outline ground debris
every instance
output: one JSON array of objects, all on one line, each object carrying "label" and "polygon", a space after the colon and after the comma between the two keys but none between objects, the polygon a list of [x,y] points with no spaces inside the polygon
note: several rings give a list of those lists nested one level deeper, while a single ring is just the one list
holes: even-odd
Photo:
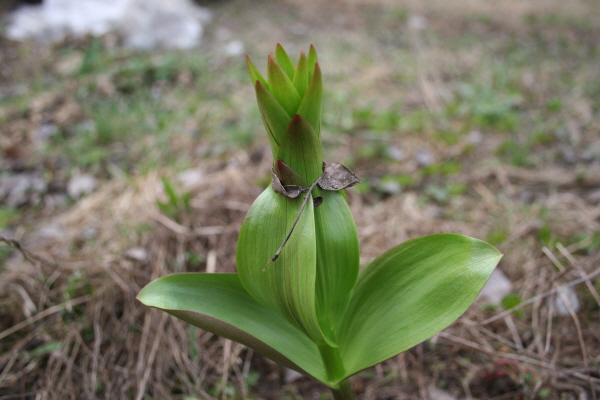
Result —
[{"label": "ground debris", "polygon": [[34,205],[39,204],[43,196],[47,189],[47,184],[39,172],[26,172],[24,173],[0,173],[0,202],[12,207],[18,207],[27,204]]}]

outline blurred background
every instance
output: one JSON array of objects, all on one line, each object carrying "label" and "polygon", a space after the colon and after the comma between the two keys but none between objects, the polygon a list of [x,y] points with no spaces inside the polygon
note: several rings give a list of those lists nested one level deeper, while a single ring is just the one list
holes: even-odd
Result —
[{"label": "blurred background", "polygon": [[506,255],[477,302],[455,324],[426,342],[352,378],[360,399],[600,399],[600,3],[596,0],[459,0],[213,1],[163,0],[1,0],[0,7],[0,399],[327,399],[325,387],[280,367],[255,352],[142,306],[134,297],[150,280],[175,272],[235,272],[236,235],[249,205],[270,181],[271,154],[245,66],[245,54],[264,72],[268,53],[280,42],[294,60],[314,43],[324,76],[323,139],[326,160],[344,162],[364,180],[347,193],[359,229],[362,265],[398,243],[427,233],[456,232],[489,241]]}]

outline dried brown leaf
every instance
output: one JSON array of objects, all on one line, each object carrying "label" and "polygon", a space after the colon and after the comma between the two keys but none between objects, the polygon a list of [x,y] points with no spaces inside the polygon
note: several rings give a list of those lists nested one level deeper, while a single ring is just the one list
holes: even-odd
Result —
[{"label": "dried brown leaf", "polygon": [[344,189],[361,182],[360,178],[349,169],[349,168],[338,162],[335,162],[325,167],[323,175],[318,179],[318,186],[322,189],[335,191]]}]

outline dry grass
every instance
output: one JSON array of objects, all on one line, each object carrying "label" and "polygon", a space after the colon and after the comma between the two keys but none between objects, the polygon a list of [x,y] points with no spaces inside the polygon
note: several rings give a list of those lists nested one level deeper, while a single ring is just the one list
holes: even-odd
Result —
[{"label": "dry grass", "polygon": [[[148,281],[170,273],[194,269],[186,265],[186,253],[208,254],[202,270],[232,272],[237,231],[247,207],[258,191],[254,186],[243,184],[253,177],[240,168],[228,167],[207,177],[194,198],[193,229],[180,224],[159,213],[155,202],[163,196],[160,180],[155,173],[135,181],[108,184],[55,220],[61,233],[49,239],[33,234],[23,241],[36,258],[33,262],[17,258],[10,261],[4,273],[1,288],[3,311],[1,338],[8,347],[3,348],[1,386],[10,393],[16,388],[27,397],[28,389],[42,398],[60,399],[77,398],[94,398],[99,391],[104,399],[143,398],[145,393],[153,393],[154,397],[168,398],[179,390],[204,393],[203,387],[218,387],[218,379],[231,368],[242,348],[197,331],[191,339],[189,327],[136,303],[135,296]],[[27,352],[44,344],[59,342],[59,347],[40,358],[28,356]],[[136,260],[127,255],[128,246],[142,246],[146,254]],[[98,232],[93,237],[82,240],[82,229]],[[145,225],[151,230],[147,233],[136,235],[136,227]],[[236,363],[237,375],[231,374],[239,383],[241,371]]]},{"label": "dry grass", "polygon": [[[161,214],[156,202],[165,198],[160,177],[176,175],[169,168],[106,181],[93,193],[58,213],[39,210],[9,237],[0,237],[6,244],[17,248],[0,274],[0,399],[283,399],[318,398],[325,387],[304,379],[287,383],[283,369],[252,351],[141,305],[134,299],[141,288],[153,279],[178,271],[234,272],[237,231],[269,168],[270,158],[248,156],[266,143],[258,141],[254,148],[228,153],[228,159],[195,160],[193,167],[203,173],[203,180],[187,189],[192,194],[191,211],[172,216]],[[598,162],[578,169],[567,163],[541,162],[527,169],[498,161],[495,150],[506,134],[488,135],[475,150],[464,138],[452,145],[442,145],[426,132],[403,132],[401,140],[407,159],[382,166],[373,160],[356,160],[354,168],[363,178],[386,174],[420,174],[412,155],[425,148],[438,160],[460,158],[468,166],[451,178],[465,184],[465,192],[441,204],[423,199],[424,183],[391,197],[349,190],[349,201],[358,225],[363,264],[402,241],[431,233],[454,232],[485,239],[496,238],[496,244],[505,255],[499,267],[509,277],[522,304],[508,313],[477,303],[455,323],[431,340],[352,378],[361,399],[438,399],[437,386],[459,399],[598,399],[600,395],[600,254],[594,234],[600,231],[600,207]],[[396,39],[378,30],[374,38],[364,33],[391,8],[427,16],[428,25],[457,36],[467,30],[457,26],[468,14],[492,18],[490,29],[501,33],[527,31],[522,19],[536,12],[588,18],[597,28],[593,2],[573,2],[541,1],[465,1],[407,2],[347,0],[327,3],[308,1],[298,6],[285,2],[259,2],[253,7],[234,1],[215,10],[217,23],[255,43],[247,52],[261,57],[272,49],[273,37],[278,37],[293,54],[309,40],[317,45],[331,89],[330,94],[360,94],[351,106],[387,109],[401,101],[404,111],[443,109],[462,69],[475,72],[486,49],[483,45],[464,50],[461,57],[429,40],[426,32],[394,28],[406,35]],[[559,116],[571,122],[573,144],[583,147],[597,140],[598,113],[580,93],[569,93],[568,110]],[[333,160],[346,160],[368,143],[368,133],[335,136],[329,123],[324,134],[328,145],[340,145],[327,156]],[[560,317],[554,307],[563,286],[574,287],[582,303],[581,311]],[[552,75],[539,74],[531,102],[546,100],[553,84]],[[389,50],[407,46],[413,63],[401,64],[402,56]],[[580,70],[583,83],[593,75],[594,67]],[[404,74],[414,78],[410,84],[398,84],[397,77]],[[6,127],[16,137],[21,126]],[[552,240],[541,239],[545,230],[552,232]],[[339,53],[345,61],[332,68]],[[246,98],[247,88],[234,93]],[[291,21],[277,15],[292,15]]]},{"label": "dry grass", "polygon": [[[17,390],[21,398],[60,399],[101,398],[169,398],[177,393],[194,393],[202,399],[218,398],[223,384],[232,385],[243,399],[247,396],[246,377],[249,371],[259,371],[261,379],[253,390],[266,399],[277,399],[302,388],[281,386],[281,371],[271,363],[236,344],[197,330],[190,330],[186,324],[136,303],[135,295],[148,281],[173,272],[191,271],[232,272],[237,231],[247,208],[260,189],[248,184],[263,176],[269,160],[256,164],[247,159],[209,174],[193,192],[194,212],[189,216],[194,226],[185,226],[158,214],[156,200],[162,197],[160,181],[155,173],[138,180],[107,185],[56,219],[65,234],[50,240],[31,233],[21,241],[38,258],[32,262],[18,257],[11,260],[4,273],[0,290],[2,301],[2,350],[0,384],[5,395]],[[511,219],[508,229],[511,235],[501,246],[507,254],[500,267],[512,278],[524,299],[533,299],[522,306],[523,316],[485,311],[477,306],[433,340],[356,377],[355,385],[365,399],[394,398],[425,398],[430,386],[441,380],[448,383],[448,390],[460,392],[470,390],[473,398],[490,398],[517,388],[527,376],[532,398],[541,387],[578,393],[579,398],[593,398],[593,387],[600,388],[597,374],[599,333],[597,311],[557,318],[547,300],[558,295],[555,288],[574,283],[584,297],[600,306],[600,297],[591,283],[598,274],[599,253],[583,257],[573,254],[581,244],[540,249],[536,244],[537,216],[522,211],[518,204],[494,193],[505,193],[496,174],[474,182],[477,193],[460,205],[470,211],[460,222],[430,214],[431,210],[418,204],[414,192],[387,199],[374,206],[363,205],[361,196],[351,191],[350,201],[357,220],[364,259],[370,259],[396,243],[421,235],[440,232],[457,232],[485,238],[494,223],[482,223],[490,215],[502,215]],[[565,234],[596,229],[599,210],[569,192],[549,198],[545,203]],[[124,255],[128,246],[142,246],[147,253],[147,260],[132,260]],[[199,269],[186,263],[186,253],[193,251],[208,257]],[[94,225],[99,235],[81,243],[81,231]],[[57,347],[40,356],[31,353],[48,343],[58,343]],[[147,224],[152,230],[142,234],[134,234],[136,224]],[[308,386],[309,393],[320,388]]]}]

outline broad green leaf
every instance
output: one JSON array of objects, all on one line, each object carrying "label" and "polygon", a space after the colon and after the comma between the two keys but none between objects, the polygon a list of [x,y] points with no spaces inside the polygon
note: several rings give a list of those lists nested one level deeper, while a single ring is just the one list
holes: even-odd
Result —
[{"label": "broad green leaf", "polygon": [[348,376],[396,355],[427,339],[446,327],[460,316],[472,303],[486,282],[502,255],[492,246],[476,239],[454,234],[438,234],[408,241],[388,251],[373,261],[359,277],[344,318],[339,328],[339,346]]},{"label": "broad green leaf", "polygon": [[317,240],[317,308],[322,328],[325,332],[329,326],[335,326],[341,316],[336,314],[334,306],[341,302],[350,292],[356,283],[359,267],[359,244],[357,232],[354,220],[348,205],[341,192],[329,191],[322,191],[323,200],[322,204],[314,209],[315,217],[315,229]]},{"label": "broad green leaf", "polygon": [[268,78],[270,91],[285,110],[290,118],[296,114],[301,101],[301,98],[291,80],[281,67],[277,63],[272,56],[269,56],[268,63]]},{"label": "broad green leaf", "polygon": [[242,225],[238,241],[236,260],[240,280],[248,292],[260,303],[275,310],[301,329],[317,343],[324,341],[317,319],[315,295],[316,275],[316,243],[312,200],[308,201],[303,213],[279,257],[275,261],[269,262],[288,235],[301,207],[304,196],[292,199],[277,193],[269,186],[256,200],[249,211]]},{"label": "broad green leaf", "polygon": [[316,344],[303,333],[278,314],[254,300],[244,288],[236,274],[214,274],[194,273],[170,275],[156,280],[147,285],[138,295],[138,299],[144,304],[167,312],[189,323],[208,331],[243,344],[283,365],[327,383],[326,373]]},{"label": "broad green leaf", "polygon": [[275,98],[263,85],[259,80],[255,86],[255,90],[259,107],[264,124],[269,136],[269,139],[274,158],[277,155],[280,143],[289,123],[291,118]]},{"label": "broad green leaf", "polygon": [[[318,179],[323,172],[323,156],[320,141],[313,128],[308,121],[299,115],[295,115],[290,122],[287,128],[280,145],[277,159],[281,160],[295,171],[310,185]],[[312,193],[318,193],[317,188]]]},{"label": "broad green leaf", "polygon": [[290,80],[294,79],[295,69],[288,55],[280,44],[276,44],[275,60],[287,75]]},{"label": "broad green leaf", "polygon": [[249,74],[252,81],[252,84],[255,85],[257,81],[261,82],[262,85],[268,90],[269,86],[267,82],[260,73],[255,67],[252,63],[248,55],[246,55],[246,63],[248,71]]},{"label": "broad green leaf", "polygon": [[320,137],[321,117],[322,89],[322,78],[320,69],[318,64],[315,64],[314,73],[304,96],[298,110],[298,114],[305,118],[311,125],[317,134],[317,137]]},{"label": "broad green leaf", "polygon": [[305,53],[301,51],[299,60],[295,72],[293,79],[294,86],[295,86],[300,96],[303,97],[305,94],[309,83],[308,76],[309,76],[307,59]]}]

